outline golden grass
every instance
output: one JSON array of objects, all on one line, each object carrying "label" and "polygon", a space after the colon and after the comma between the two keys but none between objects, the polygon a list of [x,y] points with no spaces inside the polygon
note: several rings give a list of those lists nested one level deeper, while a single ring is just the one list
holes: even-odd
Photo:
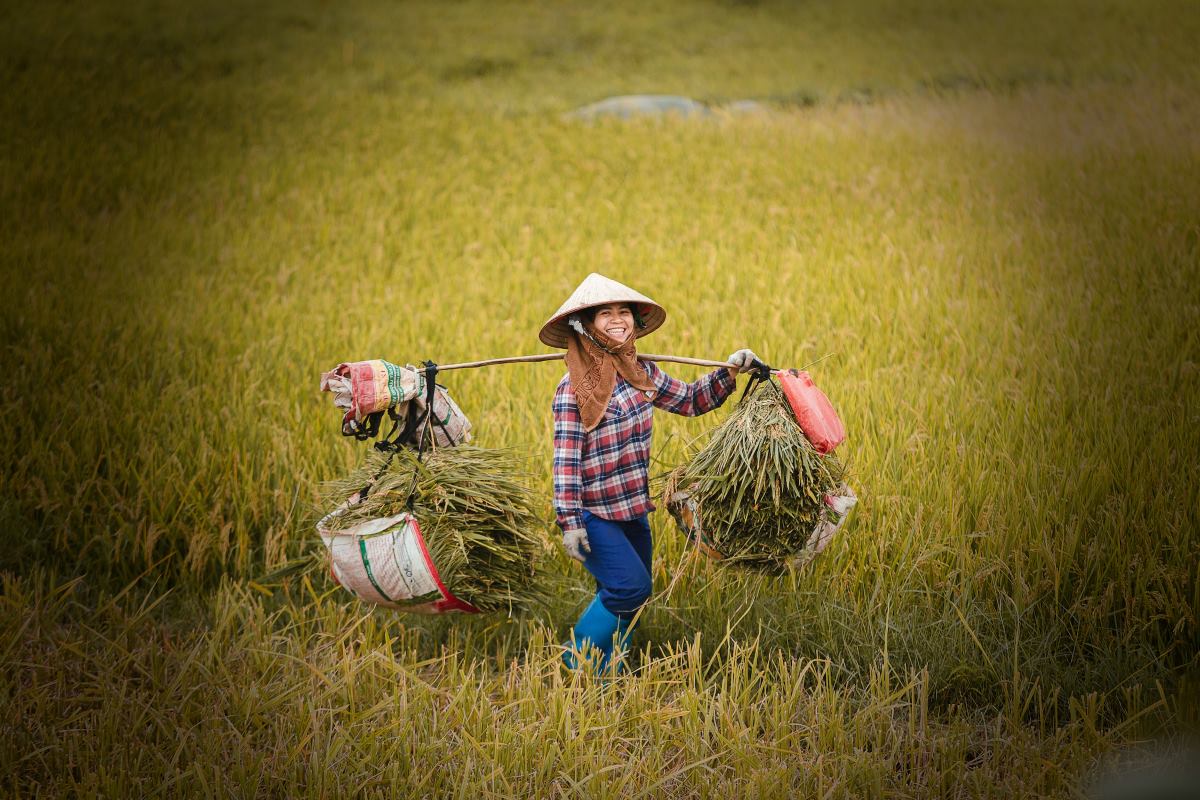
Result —
[{"label": "golden grass", "polygon": [[[1076,794],[1106,752],[1195,725],[1198,613],[1200,398],[1200,105],[1192,51],[1200,20],[1185,4],[993,4],[973,12],[866,2],[835,7],[659,4],[645,13],[517,4],[276,6],[30,7],[7,14],[1,30],[0,156],[0,366],[0,527],[3,781],[10,794],[288,794],[800,796],[1032,796]],[[688,557],[664,512],[655,515],[657,589],[635,642],[634,675],[607,688],[558,673],[556,645],[592,587],[562,554],[551,567],[572,586],[538,618],[414,619],[369,613],[320,580],[264,588],[253,579],[311,545],[318,487],[362,458],[317,387],[319,372],[346,358],[451,361],[537,351],[536,328],[589,270],[633,284],[669,309],[652,350],[715,358],[747,345],[778,367],[836,354],[812,370],[851,432],[844,449],[861,500],[839,541],[804,570],[773,579],[732,574]],[[550,543],[550,401],[560,366],[484,369],[445,377],[485,445],[523,452]],[[572,125],[559,112],[625,90],[768,99],[769,114]],[[655,473],[680,464],[686,442],[727,417],[727,409],[697,420],[657,419]]]}]

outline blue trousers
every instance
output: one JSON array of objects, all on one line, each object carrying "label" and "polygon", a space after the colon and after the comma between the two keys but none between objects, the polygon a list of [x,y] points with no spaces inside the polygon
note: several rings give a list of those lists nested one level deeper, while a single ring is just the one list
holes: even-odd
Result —
[{"label": "blue trousers", "polygon": [[652,594],[652,537],[647,515],[628,521],[609,521],[584,510],[582,515],[591,550],[583,564],[596,580],[599,600],[606,610],[623,620],[631,619]]}]

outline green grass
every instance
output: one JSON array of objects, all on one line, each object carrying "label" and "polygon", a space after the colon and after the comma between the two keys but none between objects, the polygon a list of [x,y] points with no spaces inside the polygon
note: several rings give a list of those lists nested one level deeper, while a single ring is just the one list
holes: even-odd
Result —
[{"label": "green grass", "polygon": [[[0,454],[0,628],[3,783],[10,794],[287,794],[799,796],[1074,796],[1113,752],[1193,729],[1197,722],[1200,397],[1200,88],[1193,54],[1200,18],[1187,4],[1080,3],[907,6],[865,1],[833,6],[739,3],[626,5],[604,14],[570,4],[38,5],[0,10],[0,326]],[[775,579],[738,574],[692,558],[663,510],[654,515],[656,591],[635,642],[637,674],[608,686],[559,674],[555,647],[589,594],[590,580],[556,548],[549,567],[568,588],[539,616],[430,619],[368,613],[321,577],[264,588],[253,580],[312,546],[319,485],[360,464],[364,447],[337,435],[339,415],[316,389],[320,372],[347,358],[450,361],[539,351],[536,329],[590,270],[627,282],[664,304],[669,319],[646,349],[717,358],[748,345],[775,366],[800,366],[833,352],[812,371],[847,423],[846,456],[861,500],[843,536],[805,570]],[[550,399],[562,366],[529,364],[445,375],[484,447],[514,447],[535,479],[548,549],[557,547],[550,506]],[[577,125],[560,113],[607,95],[638,91],[767,100],[766,115]],[[725,409],[697,420],[658,417],[654,472],[680,464],[687,442],[728,416]]]}]

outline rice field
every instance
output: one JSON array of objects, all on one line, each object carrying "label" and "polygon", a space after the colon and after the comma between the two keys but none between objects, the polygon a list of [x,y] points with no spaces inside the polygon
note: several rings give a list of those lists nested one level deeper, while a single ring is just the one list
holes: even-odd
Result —
[{"label": "rice field", "polygon": [[[103,3],[18,3],[0,8],[0,367],[0,697],[0,785],[7,796],[826,797],[1094,797],[1123,770],[1185,751],[1200,731],[1200,162],[1200,13],[1187,2],[793,3],[415,3]],[[271,582],[265,575],[315,548],[321,485],[363,465],[368,447],[339,435],[340,415],[318,390],[319,373],[346,359],[449,362],[539,352],[538,326],[591,270],[630,284],[667,307],[668,320],[643,349],[716,359],[747,345],[774,366],[811,368],[850,431],[840,452],[860,501],[841,536],[808,566],[777,577],[726,570],[694,554],[662,508],[653,515],[656,591],[634,640],[633,675],[608,683],[562,671],[557,649],[594,587],[559,547],[550,500],[551,400],[561,365],[522,365],[444,374],[483,447],[510,448],[530,477],[554,600],[526,614],[431,618],[370,611],[318,572]],[[688,95],[717,109],[704,118],[571,121],[564,113],[608,96],[639,92]],[[730,408],[696,419],[657,417],[652,474],[666,476]]]}]

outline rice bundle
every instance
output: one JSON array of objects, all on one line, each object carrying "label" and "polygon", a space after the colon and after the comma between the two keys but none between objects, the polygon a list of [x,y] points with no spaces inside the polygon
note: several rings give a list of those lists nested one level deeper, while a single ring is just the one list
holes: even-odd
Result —
[{"label": "rice bundle", "polygon": [[819,525],[829,526],[830,518],[826,497],[850,491],[843,486],[844,466],[835,456],[818,454],[799,426],[780,388],[770,380],[743,400],[727,420],[714,430],[707,444],[690,461],[670,474],[665,491],[669,509],[688,535],[695,535],[708,552],[728,563],[771,572],[779,571],[808,550]]},{"label": "rice bundle", "polygon": [[396,452],[382,474],[374,478],[387,463],[387,454],[371,453],[363,467],[341,480],[326,484],[323,493],[329,505],[339,505],[367,485],[372,487],[364,500],[349,506],[326,523],[330,531],[343,530],[364,521],[405,513],[412,488],[413,506],[429,556],[448,590],[480,611],[522,610],[547,600],[547,590],[536,569],[536,560],[545,547],[540,532],[543,525],[535,514],[532,491],[523,483],[516,458],[508,451],[462,445],[429,450],[420,462],[415,452],[404,447]]}]

